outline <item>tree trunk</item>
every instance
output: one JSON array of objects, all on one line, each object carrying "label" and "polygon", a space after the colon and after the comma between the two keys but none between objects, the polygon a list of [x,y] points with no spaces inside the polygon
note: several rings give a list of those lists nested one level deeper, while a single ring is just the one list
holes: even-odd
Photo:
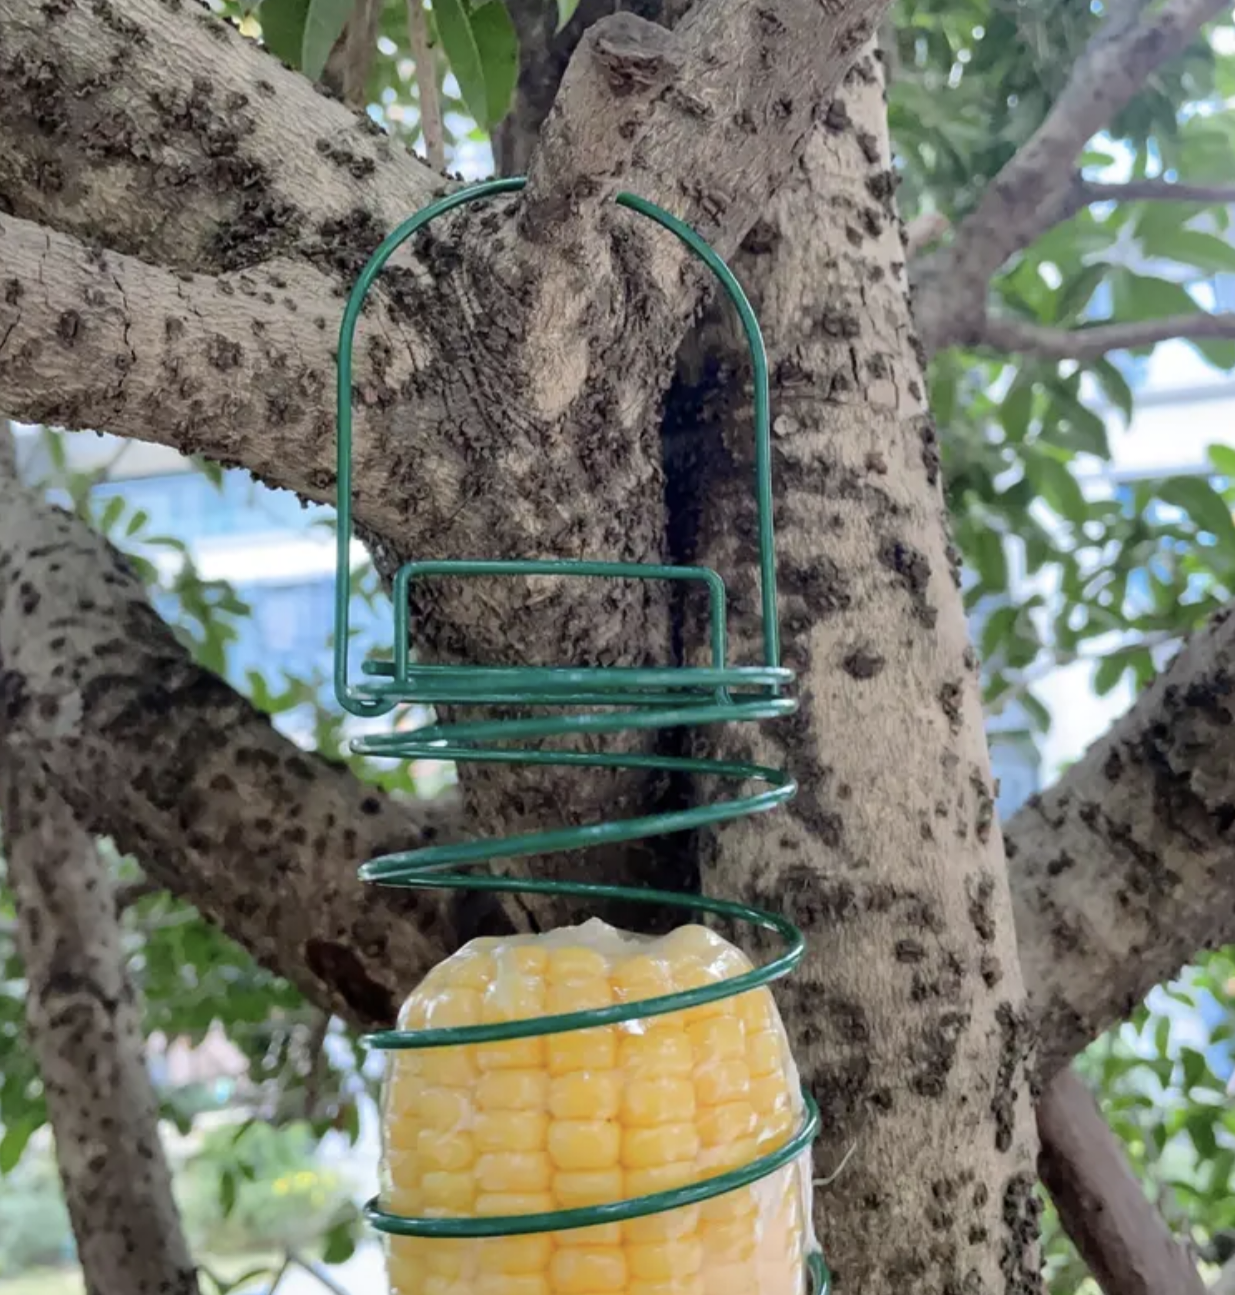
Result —
[{"label": "tree trunk", "polygon": [[93,841],[79,826],[29,753],[13,740],[0,744],[0,794],[8,881],[18,905],[18,946],[26,967],[26,1019],[44,1087],[60,1175],[88,1295],[197,1295],[197,1276],[181,1228],[168,1167],[159,1138],[156,1098],[146,1069],[139,1006],[126,966],[111,879]]},{"label": "tree trunk", "polygon": [[[818,1193],[823,1239],[844,1293],[1036,1291],[1035,1133],[1025,1069],[1030,1043],[1001,838],[995,815],[974,656],[968,640],[939,479],[939,463],[909,311],[878,61],[868,54],[857,62],[789,182],[748,237],[738,272],[755,289],[772,365],[779,565],[786,661],[800,671],[801,715],[769,726],[752,753],[740,732],[719,739],[723,753],[789,768],[803,788],[782,814],[724,825],[711,842],[701,871],[705,889],[782,910],[806,929],[811,941],[806,963],[779,993],[802,1073],[815,1090],[825,1121],[816,1168],[829,1183]],[[692,353],[701,383],[678,396],[695,404],[678,424],[693,446],[678,470],[695,496],[699,537],[682,556],[729,571],[751,572],[750,435],[742,356],[713,328]],[[747,632],[734,637],[751,652],[755,587],[748,577],[733,602]]]}]

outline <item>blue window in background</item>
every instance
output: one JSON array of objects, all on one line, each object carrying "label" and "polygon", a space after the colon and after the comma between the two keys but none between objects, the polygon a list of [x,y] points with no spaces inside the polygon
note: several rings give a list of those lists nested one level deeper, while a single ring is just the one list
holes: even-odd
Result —
[{"label": "blue window in background", "polygon": [[121,495],[133,510],[142,509],[149,515],[146,533],[173,537],[188,543],[219,536],[306,535],[316,523],[331,517],[331,509],[318,505],[305,506],[292,492],[264,488],[242,470],[227,470],[217,487],[200,473],[180,473],[103,483],[94,488],[94,497],[104,501],[114,495]]}]

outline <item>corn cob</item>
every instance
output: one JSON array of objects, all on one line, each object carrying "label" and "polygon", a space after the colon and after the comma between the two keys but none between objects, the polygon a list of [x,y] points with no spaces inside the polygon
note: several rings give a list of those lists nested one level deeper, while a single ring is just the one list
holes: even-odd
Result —
[{"label": "corn cob", "polygon": [[[744,1164],[785,1144],[801,1119],[801,1099],[781,1020],[767,988],[679,1012],[570,1033],[478,1045],[392,1053],[384,1097],[383,1206],[396,1214],[451,1217],[538,1213],[622,1200],[699,1181]],[[388,1237],[387,1257],[392,1295],[799,1295],[803,1288],[808,1163],[801,1158],[754,1184],[698,1204],[631,1221],[548,1234],[467,1240]],[[627,935],[595,921],[545,935],[474,940],[431,972],[403,1006],[400,1029],[433,1028],[522,1019],[650,998],[735,976],[751,969],[744,955],[706,927],[686,926],[657,941]]]}]

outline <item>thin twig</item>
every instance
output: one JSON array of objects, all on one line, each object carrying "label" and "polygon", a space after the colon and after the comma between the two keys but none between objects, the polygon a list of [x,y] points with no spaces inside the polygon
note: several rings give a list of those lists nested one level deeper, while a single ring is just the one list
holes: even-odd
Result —
[{"label": "thin twig", "polygon": [[1047,359],[1072,359],[1080,361],[1098,359],[1113,351],[1139,349],[1170,340],[1235,339],[1235,311],[1215,314],[1200,313],[1137,321],[1116,322],[1072,330],[1046,327],[1007,317],[989,316],[976,321],[965,340],[968,345],[987,345],[1005,351]]},{"label": "thin twig", "polygon": [[445,168],[444,127],[437,80],[436,62],[429,41],[423,0],[407,0],[407,22],[419,102],[420,123],[429,165],[441,173]]}]

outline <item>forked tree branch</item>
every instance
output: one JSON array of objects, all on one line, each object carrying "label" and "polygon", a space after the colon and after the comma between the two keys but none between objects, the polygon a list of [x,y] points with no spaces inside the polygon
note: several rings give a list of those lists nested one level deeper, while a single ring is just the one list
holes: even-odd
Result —
[{"label": "forked tree branch", "polygon": [[915,314],[924,344],[931,353],[983,334],[989,282],[1002,265],[1071,211],[1077,159],[1087,144],[1131,99],[1155,70],[1184,52],[1206,23],[1229,11],[1229,0],[1169,0],[1142,11],[1116,12],[1104,23],[1074,66],[1066,86],[1039,128],[995,177],[975,210],[960,224],[950,245],[920,262]]},{"label": "forked tree branch", "polygon": [[197,666],[149,604],[140,582],[120,555],[76,517],[50,506],[0,470],[0,718],[23,736],[23,755],[46,774],[85,827],[140,858],[150,878],[195,905],[265,966],[290,978],[312,1001],[357,1023],[388,1024],[410,981],[466,934],[471,916],[491,911],[359,885],[354,871],[366,857],[430,841],[442,825],[456,834],[452,804],[406,806],[361,783],[348,769],[298,749],[224,681]]}]

